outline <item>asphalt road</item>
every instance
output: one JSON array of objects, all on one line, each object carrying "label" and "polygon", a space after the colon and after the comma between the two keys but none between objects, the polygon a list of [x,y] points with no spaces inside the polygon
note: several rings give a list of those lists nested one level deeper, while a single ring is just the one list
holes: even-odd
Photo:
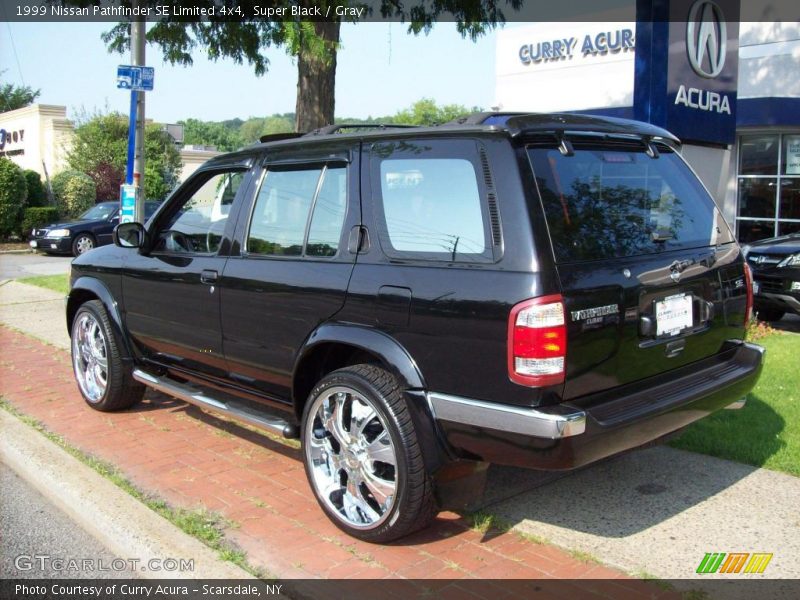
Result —
[{"label": "asphalt road", "polygon": [[48,255],[39,253],[27,253],[21,254],[12,253],[8,254],[0,254],[0,280],[13,279],[41,275],[54,275],[68,272],[70,263],[73,257],[67,256]]},{"label": "asphalt road", "polygon": [[[117,558],[95,539],[70,520],[68,516],[48,502],[42,495],[3,463],[0,463],[0,575],[4,578],[62,578],[77,579],[100,578],[129,578],[137,576],[128,569],[114,570],[116,566],[128,566],[122,561],[114,562]],[[71,559],[77,560],[76,568],[72,568]]]}]

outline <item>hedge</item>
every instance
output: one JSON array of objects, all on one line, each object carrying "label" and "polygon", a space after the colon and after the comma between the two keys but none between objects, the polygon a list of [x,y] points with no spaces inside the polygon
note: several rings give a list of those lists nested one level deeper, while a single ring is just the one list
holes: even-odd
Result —
[{"label": "hedge", "polygon": [[36,171],[27,168],[24,172],[27,185],[27,207],[43,207],[48,205],[48,200],[45,188],[40,176]]},{"label": "hedge", "polygon": [[4,157],[0,157],[0,237],[6,237],[19,233],[27,195],[27,186],[25,177],[21,168],[10,160]]},{"label": "hedge", "polygon": [[30,207],[25,210],[22,225],[22,232],[25,236],[30,235],[32,229],[40,227],[58,221],[59,215],[57,207]]}]

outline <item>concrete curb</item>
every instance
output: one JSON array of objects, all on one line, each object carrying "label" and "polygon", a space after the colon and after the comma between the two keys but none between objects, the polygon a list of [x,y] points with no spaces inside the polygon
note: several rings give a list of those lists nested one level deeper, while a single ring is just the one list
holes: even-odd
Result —
[{"label": "concrete curb", "polygon": [[194,571],[142,571],[137,574],[143,578],[220,579],[254,579],[250,574],[234,564],[222,561],[212,549],[185,533],[101,476],[30,427],[5,411],[0,409],[0,459],[79,525],[119,557],[125,559],[135,558],[145,565],[152,559],[163,561],[167,559],[194,559]]}]

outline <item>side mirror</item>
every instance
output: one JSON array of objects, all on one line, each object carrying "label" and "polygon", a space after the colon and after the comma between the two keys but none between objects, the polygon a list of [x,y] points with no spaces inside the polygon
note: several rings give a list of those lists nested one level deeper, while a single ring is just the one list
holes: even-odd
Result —
[{"label": "side mirror", "polygon": [[143,248],[146,238],[146,231],[141,223],[135,222],[128,222],[117,225],[114,229],[112,236],[115,245],[124,248]]}]

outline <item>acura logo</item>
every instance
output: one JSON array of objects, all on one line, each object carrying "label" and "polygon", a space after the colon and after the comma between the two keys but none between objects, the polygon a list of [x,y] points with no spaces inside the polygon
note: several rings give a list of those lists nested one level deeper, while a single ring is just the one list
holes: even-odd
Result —
[{"label": "acura logo", "polygon": [[703,78],[715,78],[720,74],[724,66],[727,47],[727,29],[721,8],[714,2],[710,0],[697,0],[690,9],[688,17],[686,36],[686,44],[689,61],[694,71]]}]

